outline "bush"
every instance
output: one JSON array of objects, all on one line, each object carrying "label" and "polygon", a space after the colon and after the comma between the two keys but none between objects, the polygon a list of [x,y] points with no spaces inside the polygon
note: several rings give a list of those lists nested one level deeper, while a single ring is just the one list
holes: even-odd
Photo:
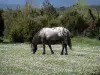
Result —
[{"label": "bush", "polygon": [[48,25],[50,26],[48,27],[53,27],[62,26],[61,21],[58,19],[51,19],[53,20],[49,21]]},{"label": "bush", "polygon": [[4,26],[4,20],[2,16],[3,11],[4,10],[0,9],[0,36],[3,36]]},{"label": "bush", "polygon": [[72,11],[68,12],[66,14],[66,11],[61,19],[61,22],[63,26],[69,29],[73,34],[77,35],[82,33],[87,26],[86,22],[83,18],[82,15],[81,15],[76,11]]},{"label": "bush", "polygon": [[[29,4],[25,3],[27,4],[22,8],[12,9],[8,9],[4,11],[2,17],[3,15],[4,23],[4,39],[11,40],[9,41],[16,42],[27,42],[31,41],[33,37],[36,33],[37,32],[42,28],[45,27],[51,27],[62,26],[69,29],[71,33],[71,37],[73,37],[77,35],[79,35],[83,33],[84,29],[85,29],[89,26],[87,25],[88,19],[87,14],[84,13],[88,12],[84,9],[87,8],[79,5],[76,5],[72,6],[69,10],[63,13],[60,13],[60,11],[58,15],[58,13],[54,7],[49,1],[50,0],[45,0],[43,4],[43,8],[39,9],[38,8],[34,8]],[[91,38],[95,37],[100,38],[100,31],[96,30],[92,30],[87,33],[88,37],[92,37]],[[99,22],[98,20],[98,24],[99,26]]]},{"label": "bush", "polygon": [[40,25],[42,24],[38,23],[39,18],[38,20],[37,18],[39,15],[39,10],[36,9],[31,7],[30,5],[26,5],[21,9],[14,9],[16,10],[9,9],[5,11],[4,10],[3,17],[5,21],[5,27],[4,34],[4,38],[7,39],[11,40],[13,42],[21,42],[28,41],[32,40],[32,38],[36,31],[42,27]]},{"label": "bush", "polygon": [[90,38],[98,38],[99,40],[100,36],[100,32],[98,28],[94,28],[96,29],[92,29],[87,32],[86,31],[86,36]]},{"label": "bush", "polygon": [[0,43],[3,42],[3,38],[1,36],[0,39]]}]

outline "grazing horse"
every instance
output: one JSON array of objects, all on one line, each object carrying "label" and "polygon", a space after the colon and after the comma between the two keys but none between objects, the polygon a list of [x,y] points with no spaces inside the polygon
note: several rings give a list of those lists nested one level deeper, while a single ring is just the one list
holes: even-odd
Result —
[{"label": "grazing horse", "polygon": [[63,55],[64,49],[64,47],[66,52],[65,55],[68,55],[67,48],[67,44],[70,48],[71,50],[72,48],[70,36],[70,34],[69,30],[63,27],[55,27],[53,28],[43,28],[34,35],[32,42],[32,51],[34,55],[37,49],[37,44],[43,44],[43,54],[45,54],[45,45],[46,43],[49,47],[51,51],[51,54],[55,54],[54,53],[52,49],[51,44],[55,44],[62,43],[62,48],[61,55]]}]

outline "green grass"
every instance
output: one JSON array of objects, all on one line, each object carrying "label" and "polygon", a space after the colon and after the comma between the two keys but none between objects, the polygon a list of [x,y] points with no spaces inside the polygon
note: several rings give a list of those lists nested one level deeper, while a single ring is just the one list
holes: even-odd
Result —
[{"label": "green grass", "polygon": [[73,50],[70,50],[68,47],[68,51],[69,55],[60,55],[61,49],[61,45],[57,45],[53,46],[53,49],[55,53],[54,55],[51,55],[50,51],[48,47],[46,47],[46,55],[42,55],[42,46],[40,45],[38,46],[38,50],[34,56],[31,52],[31,48],[30,44],[0,44],[0,75],[100,75],[100,41],[99,41],[95,39],[82,38],[78,37],[79,38],[73,38],[72,41],[73,46]]}]

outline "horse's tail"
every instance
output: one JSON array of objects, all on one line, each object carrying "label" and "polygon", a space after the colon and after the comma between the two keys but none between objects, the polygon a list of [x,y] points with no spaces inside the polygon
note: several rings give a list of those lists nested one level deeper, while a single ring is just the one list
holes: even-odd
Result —
[{"label": "horse's tail", "polygon": [[67,41],[68,45],[70,48],[71,49],[72,49],[72,45],[70,36],[70,32],[68,30],[67,35]]}]

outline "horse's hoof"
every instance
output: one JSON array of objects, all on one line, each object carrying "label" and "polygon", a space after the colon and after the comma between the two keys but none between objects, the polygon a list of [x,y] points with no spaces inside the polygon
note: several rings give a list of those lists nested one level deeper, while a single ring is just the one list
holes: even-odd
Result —
[{"label": "horse's hoof", "polygon": [[53,54],[54,54],[54,52],[50,53]]},{"label": "horse's hoof", "polygon": [[63,55],[63,53],[60,54]]},{"label": "horse's hoof", "polygon": [[68,55],[68,53],[65,53],[65,55]]},{"label": "horse's hoof", "polygon": [[45,55],[44,51],[42,54]]},{"label": "horse's hoof", "polygon": [[34,54],[36,53],[31,53]]}]

